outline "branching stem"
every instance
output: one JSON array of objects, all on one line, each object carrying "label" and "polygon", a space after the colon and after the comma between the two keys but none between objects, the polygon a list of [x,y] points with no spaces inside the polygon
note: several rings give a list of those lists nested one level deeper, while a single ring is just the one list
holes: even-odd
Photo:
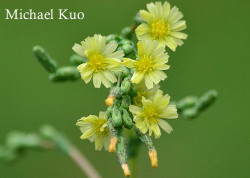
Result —
[{"label": "branching stem", "polygon": [[71,147],[69,150],[69,155],[76,163],[87,176],[93,178],[101,178],[101,177],[97,171],[86,158],[76,147],[72,146]]}]

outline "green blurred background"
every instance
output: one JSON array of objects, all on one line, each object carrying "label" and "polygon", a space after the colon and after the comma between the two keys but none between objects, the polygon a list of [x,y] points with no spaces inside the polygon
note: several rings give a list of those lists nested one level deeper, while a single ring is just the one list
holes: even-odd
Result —
[{"label": "green blurred background", "polygon": [[[139,172],[138,177],[164,177],[175,178],[214,177],[241,178],[250,177],[249,169],[250,165],[249,160],[250,141],[249,132],[249,93],[250,89],[249,76],[249,39],[250,22],[249,24],[250,1],[244,0],[235,1],[231,0],[191,0],[187,1],[179,0],[169,0],[172,5],[176,5],[183,13],[188,27],[186,32],[189,36],[182,47],[178,47],[175,53],[169,51],[171,69],[167,71],[168,79],[161,83],[163,90],[171,96],[173,100],[178,100],[187,95],[200,95],[210,89],[216,89],[219,93],[219,100],[197,119],[192,121],[181,118],[170,121],[174,129],[171,135],[163,134],[161,138],[154,141],[158,150],[159,168],[155,169],[151,168],[150,163],[146,149],[143,147],[139,156],[138,165]],[[46,48],[49,53],[55,58],[60,65],[69,65],[69,58],[73,53],[71,48],[75,42],[79,43],[83,39],[96,33],[107,35],[111,33],[119,33],[123,27],[132,23],[132,19],[139,9],[145,9],[145,4],[151,1],[119,0],[63,0],[0,0],[0,140],[0,144],[4,143],[7,133],[13,130],[18,130],[28,132],[37,131],[41,125],[50,124],[65,133],[72,141],[88,158],[104,177],[123,177],[122,171],[115,156],[103,151],[99,152],[94,150],[94,144],[79,139],[80,131],[75,125],[76,120],[83,116],[91,114],[98,114],[99,110],[105,110],[104,100],[109,92],[106,88],[95,89],[92,84],[86,85],[83,81],[71,82],[56,84],[49,82],[47,73],[34,58],[31,47],[38,44]],[[0,162],[0,178],[25,178],[29,177],[44,178],[53,178],[84,177],[79,169],[68,157],[52,151],[44,153],[29,151],[23,158],[14,163],[5,165]],[[85,20],[5,20],[5,8],[12,10],[17,9],[27,10],[31,8],[35,11],[46,11],[53,9],[67,8],[71,11],[83,11],[85,15]]]}]

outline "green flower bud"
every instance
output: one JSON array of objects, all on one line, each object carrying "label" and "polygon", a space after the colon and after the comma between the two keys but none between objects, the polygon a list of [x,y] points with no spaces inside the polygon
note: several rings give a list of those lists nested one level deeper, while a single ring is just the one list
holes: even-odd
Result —
[{"label": "green flower bud", "polygon": [[[127,78],[125,77],[130,77],[131,74],[130,73],[129,69],[123,66],[122,68],[121,77],[120,75],[121,79]],[[117,76],[118,78],[118,75]]]},{"label": "green flower bud", "polygon": [[6,141],[6,145],[9,150],[15,151],[19,151],[20,149],[31,148],[39,148],[41,145],[41,141],[39,137],[35,134],[26,134],[19,132],[13,132],[9,134]]},{"label": "green flower bud", "polygon": [[137,26],[141,24],[143,21],[139,13],[138,12],[134,18],[134,22]]},{"label": "green flower bud", "polygon": [[108,43],[112,41],[115,41],[117,44],[121,42],[122,38],[121,36],[115,34],[111,34],[106,37],[106,42]]},{"label": "green flower bud", "polygon": [[130,103],[131,105],[131,97],[129,95],[125,95],[122,100],[121,104],[121,108],[123,108],[128,110],[129,108]]},{"label": "green flower bud", "polygon": [[88,61],[87,58],[85,58],[76,54],[72,55],[70,58],[70,62],[75,65],[77,66]]},{"label": "green flower bud", "polygon": [[214,103],[218,96],[218,95],[217,91],[213,90],[206,92],[197,102],[197,107],[199,111],[201,111],[205,109],[209,106]]},{"label": "green flower bud", "polygon": [[125,128],[131,129],[133,127],[133,123],[132,118],[131,118],[129,113],[126,109],[122,109],[122,122]]},{"label": "green flower bud", "polygon": [[107,44],[108,43],[115,40],[115,36],[117,35],[111,34],[107,36],[106,39]]},{"label": "green flower bud", "polygon": [[62,67],[57,69],[56,73],[50,74],[49,79],[50,80],[54,82],[58,82],[70,80],[72,81],[76,80],[80,78],[80,74],[76,68],[77,67],[66,66],[68,67]]},{"label": "green flower bud", "polygon": [[129,77],[128,77],[124,79],[121,85],[121,89],[122,93],[126,95],[127,94],[128,94],[131,88],[131,82]]},{"label": "green flower bud", "polygon": [[193,108],[185,109],[182,114],[184,114],[182,115],[186,118],[191,118],[189,119],[194,118],[198,116],[198,112],[196,108],[194,106]]},{"label": "green flower bud", "polygon": [[123,28],[121,32],[121,36],[124,38],[130,39],[132,36],[132,32],[133,32],[131,28],[132,27],[126,26],[128,27]]},{"label": "green flower bud", "polygon": [[57,66],[56,62],[48,55],[42,47],[38,46],[34,46],[33,48],[33,52],[35,56],[40,63],[48,72],[52,73],[56,72]]},{"label": "green flower bud", "polygon": [[198,100],[198,98],[194,96],[189,96],[182,99],[182,100],[177,103],[177,108],[180,110],[185,110],[186,108],[190,108],[194,106]]},{"label": "green flower bud", "polygon": [[116,86],[117,87],[114,87],[112,92],[115,96],[115,97],[119,99],[120,98],[122,97],[122,91],[120,87]]},{"label": "green flower bud", "polygon": [[122,49],[126,55],[127,55],[133,52],[134,51],[134,47],[132,45],[126,44],[124,45],[123,45]]},{"label": "green flower bud", "polygon": [[112,118],[112,122],[115,128],[116,127],[121,127],[122,125],[122,120],[121,113],[117,106],[115,106],[113,107]]}]

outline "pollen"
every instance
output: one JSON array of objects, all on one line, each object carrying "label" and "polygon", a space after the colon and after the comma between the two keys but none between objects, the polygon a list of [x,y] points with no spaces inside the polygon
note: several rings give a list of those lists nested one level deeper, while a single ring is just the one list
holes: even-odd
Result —
[{"label": "pollen", "polygon": [[89,58],[89,65],[91,66],[92,70],[95,70],[93,71],[98,72],[105,69],[106,67],[106,65],[104,61],[104,57],[98,53],[96,53],[92,54]]},{"label": "pollen", "polygon": [[168,35],[170,31],[169,26],[169,24],[166,24],[163,19],[159,20],[158,18],[156,21],[151,24],[151,30],[153,38],[153,39],[158,40],[163,38]]},{"label": "pollen", "polygon": [[153,66],[152,56],[150,55],[143,55],[142,59],[141,57],[139,61],[137,61],[138,70],[141,72],[145,72],[143,73],[150,71],[154,69]]}]

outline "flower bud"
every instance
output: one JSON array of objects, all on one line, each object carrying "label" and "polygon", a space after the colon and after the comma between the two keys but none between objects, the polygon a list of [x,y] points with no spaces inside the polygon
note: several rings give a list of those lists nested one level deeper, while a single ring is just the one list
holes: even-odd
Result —
[{"label": "flower bud", "polygon": [[196,107],[192,107],[194,108],[189,108],[184,110],[182,114],[183,114],[184,117],[188,118],[192,119],[190,118],[194,118],[198,116],[198,112]]},{"label": "flower bud", "polygon": [[121,127],[122,125],[122,118],[121,113],[117,106],[115,106],[113,107],[112,118],[112,122],[114,127]]},{"label": "flower bud", "polygon": [[128,94],[131,88],[131,84],[130,77],[129,79],[128,77],[124,79],[121,85],[121,89],[122,93],[126,95],[127,94]]},{"label": "flower bud", "polygon": [[128,27],[123,28],[121,32],[121,36],[124,38],[130,39],[132,35],[132,31],[131,27],[127,26]]},{"label": "flower bud", "polygon": [[88,61],[87,58],[85,58],[76,54],[72,55],[70,58],[70,62],[75,65],[77,66]]},{"label": "flower bud", "polygon": [[56,72],[57,66],[56,62],[50,57],[42,47],[38,46],[34,46],[33,48],[33,52],[35,56],[40,63],[48,72],[52,73]]},{"label": "flower bud", "polygon": [[177,103],[177,108],[181,110],[185,110],[187,108],[193,107],[195,105],[198,100],[198,98],[194,96],[188,96],[182,99],[182,100]]},{"label": "flower bud", "polygon": [[55,73],[51,74],[50,73],[49,80],[50,80],[54,82],[58,82],[70,80],[72,81],[76,80],[80,78],[80,74],[76,68],[71,66],[66,66],[68,67],[62,67],[57,69]]},{"label": "flower bud", "polygon": [[218,95],[217,91],[213,90],[207,92],[198,100],[197,105],[198,110],[201,111],[205,109],[209,106],[214,103]]}]

